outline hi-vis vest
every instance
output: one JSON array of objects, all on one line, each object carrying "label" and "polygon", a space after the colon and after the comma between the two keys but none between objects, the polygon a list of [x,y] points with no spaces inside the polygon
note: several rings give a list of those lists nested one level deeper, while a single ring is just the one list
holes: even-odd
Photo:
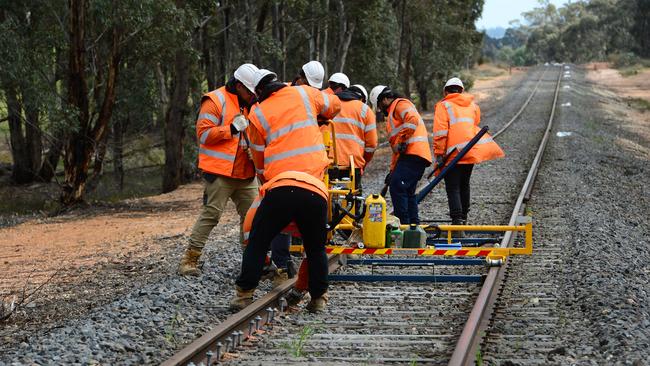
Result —
[{"label": "hi-vis vest", "polygon": [[[252,178],[254,174],[254,168],[247,155],[240,147],[245,147],[245,140],[239,135],[231,136],[230,127],[234,116],[238,114],[248,115],[246,109],[240,109],[237,95],[227,92],[225,86],[203,95],[202,107],[197,120],[196,128],[199,145],[199,169],[214,174],[243,179]],[[206,109],[215,110],[214,114],[205,111]],[[209,105],[210,101],[214,104],[216,110]]]},{"label": "hi-vis vest", "polygon": [[408,99],[398,98],[393,101],[388,110],[388,121],[386,125],[389,141],[393,151],[391,166],[391,171],[393,170],[399,157],[397,150],[397,145],[404,142],[408,145],[405,154],[418,156],[432,163],[432,157],[425,125],[415,106]]},{"label": "hi-vis vest", "polygon": [[338,166],[342,168],[350,168],[350,156],[352,155],[354,159],[355,167],[363,169],[367,163],[364,158],[364,153],[374,153],[377,146],[377,133],[376,128],[375,115],[366,104],[358,100],[351,100],[347,101],[341,101],[341,110],[337,116],[332,119],[336,136],[336,149]]},{"label": "hi-vis vest", "polygon": [[[436,105],[435,110],[433,131],[434,147],[434,153],[438,156],[450,155],[447,162],[452,160],[480,130],[480,109],[473,101],[473,96],[466,94],[450,94]],[[458,163],[463,164],[474,164],[503,157],[504,153],[489,134],[485,134],[467,153]]]}]

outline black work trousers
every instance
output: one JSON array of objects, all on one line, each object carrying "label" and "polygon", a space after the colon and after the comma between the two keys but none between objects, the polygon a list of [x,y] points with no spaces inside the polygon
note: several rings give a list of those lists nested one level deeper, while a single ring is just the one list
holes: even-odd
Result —
[{"label": "black work trousers", "polygon": [[272,241],[291,221],[295,221],[304,242],[304,248],[309,264],[309,291],[312,298],[319,298],[327,291],[328,283],[328,266],[325,245],[327,237],[327,201],[321,196],[307,189],[291,186],[281,186],[268,191],[260,204],[253,220],[248,244],[243,255],[241,272],[235,283],[244,290],[249,290],[257,287],[261,276],[266,254]]},{"label": "black work trousers", "polygon": [[458,164],[448,171],[444,179],[448,201],[450,217],[451,217],[452,221],[467,220],[467,216],[470,208],[470,179],[474,164]]}]

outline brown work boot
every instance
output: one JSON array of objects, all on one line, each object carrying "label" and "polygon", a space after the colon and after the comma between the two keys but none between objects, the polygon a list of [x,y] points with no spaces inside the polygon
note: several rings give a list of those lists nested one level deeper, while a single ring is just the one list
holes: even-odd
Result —
[{"label": "brown work boot", "polygon": [[328,300],[328,293],[326,292],[323,294],[318,298],[312,298],[311,300],[306,307],[307,310],[312,313],[316,313],[324,311],[326,307]]},{"label": "brown work boot", "polygon": [[[464,238],[465,236],[465,235],[464,231],[452,231],[452,238]],[[463,225],[465,224],[463,220],[458,219],[454,219],[453,221],[452,219],[452,225]]]},{"label": "brown work boot", "polygon": [[289,279],[289,277],[288,273],[286,269],[277,269],[272,279],[272,287],[275,288],[279,286]]},{"label": "brown work boot", "polygon": [[235,287],[236,291],[235,296],[231,299],[230,304],[230,309],[239,311],[243,309],[249,305],[253,302],[253,297],[255,288],[248,290],[244,290],[237,286]]},{"label": "brown work boot", "polygon": [[191,247],[186,249],[186,250],[180,262],[178,269],[178,274],[185,276],[200,276],[201,272],[198,267],[198,261],[201,255],[201,251]]}]

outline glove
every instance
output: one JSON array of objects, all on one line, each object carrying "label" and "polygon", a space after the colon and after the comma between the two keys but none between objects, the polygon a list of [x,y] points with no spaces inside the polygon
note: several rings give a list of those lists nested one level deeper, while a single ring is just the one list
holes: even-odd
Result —
[{"label": "glove", "polygon": [[407,144],[403,142],[404,143],[398,143],[396,149],[399,154],[404,154],[406,152],[407,148]]},{"label": "glove", "polygon": [[442,167],[444,163],[444,157],[442,156],[436,156],[436,161],[437,167]]},{"label": "glove", "polygon": [[249,123],[247,119],[243,116],[243,115],[239,114],[234,117],[232,122],[230,126],[232,136],[244,130],[248,127]]}]

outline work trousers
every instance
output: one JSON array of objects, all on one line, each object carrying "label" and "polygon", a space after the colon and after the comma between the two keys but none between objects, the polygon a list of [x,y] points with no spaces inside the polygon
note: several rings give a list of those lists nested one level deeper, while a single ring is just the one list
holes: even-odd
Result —
[{"label": "work trousers", "polygon": [[256,288],[259,282],[264,264],[266,253],[273,238],[291,222],[295,221],[303,239],[305,252],[309,263],[309,292],[313,298],[319,298],[327,291],[328,283],[327,277],[328,267],[325,245],[327,236],[327,201],[321,196],[304,188],[289,186],[282,186],[269,190],[260,204],[253,221],[248,244],[243,255],[241,272],[236,282],[237,286],[245,290]]},{"label": "work trousers", "polygon": [[[204,176],[205,183],[203,199],[203,206],[200,214],[192,230],[189,240],[191,247],[200,251],[203,249],[212,230],[218,223],[228,200],[232,200],[240,217],[240,229],[246,214],[251,205],[258,193],[258,186],[255,178],[245,179],[239,179],[216,175],[206,174]],[[241,230],[240,231],[240,242],[243,242],[243,234]]]},{"label": "work trousers", "polygon": [[474,164],[458,164],[451,168],[447,173],[444,179],[449,208],[449,213],[452,221],[467,220],[467,216],[470,208],[470,179]]},{"label": "work trousers", "polygon": [[401,224],[419,224],[419,220],[418,207],[416,199],[416,190],[418,181],[422,178],[426,166],[430,165],[429,162],[417,156],[411,155],[404,155],[399,158],[391,175],[390,188],[390,193],[393,205],[394,213],[399,219]]}]

